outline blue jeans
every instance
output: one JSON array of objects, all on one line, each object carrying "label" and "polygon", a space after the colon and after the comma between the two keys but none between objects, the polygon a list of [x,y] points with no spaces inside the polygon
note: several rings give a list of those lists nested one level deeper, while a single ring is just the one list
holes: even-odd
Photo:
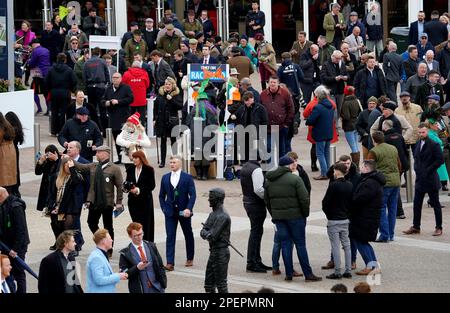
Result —
[{"label": "blue jeans", "polygon": [[[281,241],[280,239],[277,231],[275,231],[274,238],[274,243],[272,253],[272,266],[273,270],[279,270],[279,260],[281,249]],[[291,240],[291,242],[290,248],[292,252],[293,246],[293,242]]]},{"label": "blue jeans", "polygon": [[370,266],[375,263],[371,263],[373,262],[377,262],[377,261],[374,250],[373,249],[369,242],[364,242],[354,239],[352,239],[361,255],[366,265],[366,267]]},{"label": "blue jeans", "polygon": [[293,273],[292,245],[292,241],[294,241],[299,261],[303,272],[306,278],[311,276],[313,274],[309,262],[306,246],[305,230],[306,224],[306,218],[297,218],[299,219],[285,220],[279,220],[275,221],[279,238],[281,241],[282,255],[287,277],[292,277]]},{"label": "blue jeans", "polygon": [[326,176],[328,170],[331,165],[330,162],[330,141],[319,141],[321,142],[316,142],[316,154],[319,161],[321,174],[322,176]]},{"label": "blue jeans", "polygon": [[394,234],[397,212],[397,208],[399,191],[399,187],[383,187],[383,204],[381,210],[380,226],[379,229],[380,235],[379,240],[394,240]]},{"label": "blue jeans", "polygon": [[289,129],[288,128],[280,127],[278,132],[268,133],[267,138],[267,152],[271,153],[272,151],[272,135],[277,136],[279,141],[278,144],[278,158],[280,158],[286,154],[287,153],[290,146],[290,140],[288,137],[288,133]]},{"label": "blue jeans", "polygon": [[345,132],[345,137],[351,149],[352,154],[353,153],[355,153],[359,152],[359,148],[358,143],[359,139],[358,134],[356,130],[353,131]]}]

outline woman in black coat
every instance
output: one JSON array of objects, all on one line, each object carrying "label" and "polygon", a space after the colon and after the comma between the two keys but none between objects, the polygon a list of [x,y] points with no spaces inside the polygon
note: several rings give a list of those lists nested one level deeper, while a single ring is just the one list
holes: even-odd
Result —
[{"label": "woman in black coat", "polygon": [[[60,156],[57,147],[53,145],[48,145],[45,149],[44,153],[39,159],[36,164],[35,169],[35,175],[43,175],[40,186],[38,200],[36,209],[39,211],[45,210],[44,214],[48,216],[49,212],[47,210],[49,202],[49,198],[50,190],[51,183],[55,184],[58,169]],[[55,236],[55,241],[59,232],[56,226],[52,222],[51,224],[52,230]],[[50,250],[55,250],[55,245],[50,246]]]},{"label": "woman in black coat", "polygon": [[377,260],[374,251],[369,242],[376,240],[378,230],[380,222],[381,211],[381,207],[383,199],[383,188],[385,181],[383,174],[375,170],[376,166],[374,160],[364,160],[361,169],[361,180],[355,189],[353,195],[350,216],[349,236],[355,243],[363,259],[366,264],[366,268],[356,274],[361,275],[368,275],[376,265]]},{"label": "woman in black coat", "polygon": [[65,230],[81,231],[78,229],[74,229],[74,221],[80,216],[84,199],[83,185],[84,179],[80,172],[78,172],[75,168],[72,160],[68,158],[62,158],[60,164],[58,174],[55,181],[51,182],[48,202],[51,216],[52,224],[54,224],[57,231],[56,238]]},{"label": "woman in black coat", "polygon": [[129,186],[124,186],[124,191],[129,192],[128,199],[128,204],[131,217],[133,222],[139,223],[143,225],[144,236],[144,240],[154,242],[154,211],[152,191],[155,189],[155,175],[153,167],[150,166],[146,157],[143,151],[139,150],[132,154],[134,164],[129,166],[126,170],[126,182],[131,183],[133,187],[128,190]]},{"label": "woman in black coat", "polygon": [[159,88],[158,95],[154,104],[154,110],[155,132],[156,136],[160,138],[161,156],[161,162],[158,167],[162,168],[165,166],[165,162],[167,151],[167,138],[170,137],[171,145],[173,145],[176,141],[176,137],[171,136],[172,127],[179,125],[179,120],[178,111],[182,109],[183,105],[182,95],[180,93],[180,89],[177,87],[176,82],[173,78],[169,77],[165,80],[165,84]]}]

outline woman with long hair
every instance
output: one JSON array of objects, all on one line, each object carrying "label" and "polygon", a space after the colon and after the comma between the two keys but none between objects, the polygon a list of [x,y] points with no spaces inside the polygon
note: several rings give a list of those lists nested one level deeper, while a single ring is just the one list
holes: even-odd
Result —
[{"label": "woman with long hair", "polygon": [[171,137],[171,132],[173,127],[178,125],[179,123],[178,111],[182,109],[183,103],[182,96],[176,82],[173,78],[169,77],[165,80],[165,84],[159,88],[158,95],[155,101],[154,108],[155,132],[156,136],[160,138],[161,154],[161,161],[159,167],[162,168],[165,166],[165,162],[167,149],[167,138],[170,137],[171,146],[176,142],[176,137]]},{"label": "woman with long hair", "polygon": [[23,127],[20,120],[16,114],[14,112],[10,111],[5,116],[6,120],[10,123],[14,130],[15,134],[14,140],[13,141],[16,153],[16,163],[17,179],[17,183],[13,188],[13,194],[19,197],[20,197],[20,193],[19,189],[20,185],[20,181],[19,154],[19,150],[18,146],[23,144],[24,142],[24,134]]},{"label": "woman with long hair", "polygon": [[3,187],[7,189],[8,193],[13,194],[14,187],[17,183],[16,158],[16,152],[14,148],[15,131],[13,127],[5,118],[0,111],[0,187]]},{"label": "woman with long hair", "polygon": [[155,175],[153,167],[149,165],[149,163],[143,151],[139,150],[132,154],[133,162],[126,170],[126,181],[124,184],[124,191],[129,193],[128,196],[128,204],[131,217],[133,222],[137,222],[143,225],[144,236],[144,240],[152,242],[154,241],[154,211],[152,191],[155,189]]},{"label": "woman with long hair", "polygon": [[55,184],[50,186],[49,207],[51,219],[52,223],[57,231],[56,237],[58,237],[60,233],[66,230],[72,230],[79,231],[79,229],[74,229],[74,222],[81,213],[82,206],[84,201],[83,192],[83,183],[84,179],[80,172],[75,169],[73,160],[69,158],[61,158],[58,174],[55,181]]},{"label": "woman with long hair", "polygon": [[[58,172],[58,166],[60,157],[58,149],[55,145],[51,144],[46,147],[43,154],[39,157],[36,163],[35,170],[35,175],[42,175],[42,177],[39,192],[37,205],[36,209],[39,211],[44,211],[45,216],[48,216],[48,210],[47,210],[49,206],[48,202],[49,196],[50,186],[54,185]],[[51,223],[52,230],[55,236],[55,241],[57,237],[58,231],[55,225]],[[56,249],[55,245],[50,246],[50,250],[54,250]]]}]

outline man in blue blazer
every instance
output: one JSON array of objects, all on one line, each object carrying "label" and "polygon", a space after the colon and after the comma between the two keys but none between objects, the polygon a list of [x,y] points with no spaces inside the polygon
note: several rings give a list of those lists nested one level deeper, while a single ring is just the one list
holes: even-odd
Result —
[{"label": "man in blue blazer", "polygon": [[218,60],[210,55],[211,51],[209,46],[204,45],[202,48],[202,57],[198,59],[200,64],[218,64]]},{"label": "man in blue blazer", "polygon": [[416,45],[420,40],[419,35],[424,32],[425,20],[425,12],[423,11],[419,11],[418,14],[418,19],[410,24],[408,38],[408,45]]},{"label": "man in blue blazer", "polygon": [[[86,159],[80,155],[81,150],[81,146],[80,142],[76,141],[72,141],[67,144],[66,151],[67,149],[67,155],[73,159],[73,160],[82,164],[88,164],[92,162]],[[80,250],[81,251],[85,241],[82,235],[81,226],[80,215],[76,216],[74,220],[73,229],[77,230],[75,235],[76,245],[76,251],[74,252],[74,256],[78,256]],[[78,197],[82,197],[82,203],[85,203],[86,201],[90,186],[90,175],[83,175],[84,182],[78,186],[76,190]]]},{"label": "man in blue blazer", "polygon": [[182,159],[178,156],[172,156],[170,159],[170,165],[171,173],[166,174],[162,177],[159,198],[161,208],[165,216],[165,223],[167,239],[166,240],[166,255],[167,261],[166,270],[171,271],[174,269],[174,261],[175,251],[176,233],[178,222],[180,223],[186,240],[187,260],[185,266],[192,266],[194,255],[194,240],[191,223],[192,213],[196,198],[196,194],[195,185],[192,176],[186,173],[181,170],[182,164]]},{"label": "man in blue blazer", "polygon": [[126,272],[114,273],[110,264],[107,251],[112,249],[113,241],[107,229],[98,229],[94,234],[94,240],[96,247],[91,253],[87,261],[86,270],[87,293],[116,293],[116,284],[121,280],[128,280],[128,275]]}]

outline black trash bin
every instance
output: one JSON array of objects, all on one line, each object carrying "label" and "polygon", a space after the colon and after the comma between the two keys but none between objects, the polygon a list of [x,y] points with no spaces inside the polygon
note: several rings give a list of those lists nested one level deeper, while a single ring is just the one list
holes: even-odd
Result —
[{"label": "black trash bin", "polygon": [[396,27],[392,28],[391,33],[390,31],[391,36],[394,40],[397,45],[397,51],[398,53],[402,53],[407,50],[408,46],[408,41],[409,27],[407,26],[403,26],[399,27]]}]

